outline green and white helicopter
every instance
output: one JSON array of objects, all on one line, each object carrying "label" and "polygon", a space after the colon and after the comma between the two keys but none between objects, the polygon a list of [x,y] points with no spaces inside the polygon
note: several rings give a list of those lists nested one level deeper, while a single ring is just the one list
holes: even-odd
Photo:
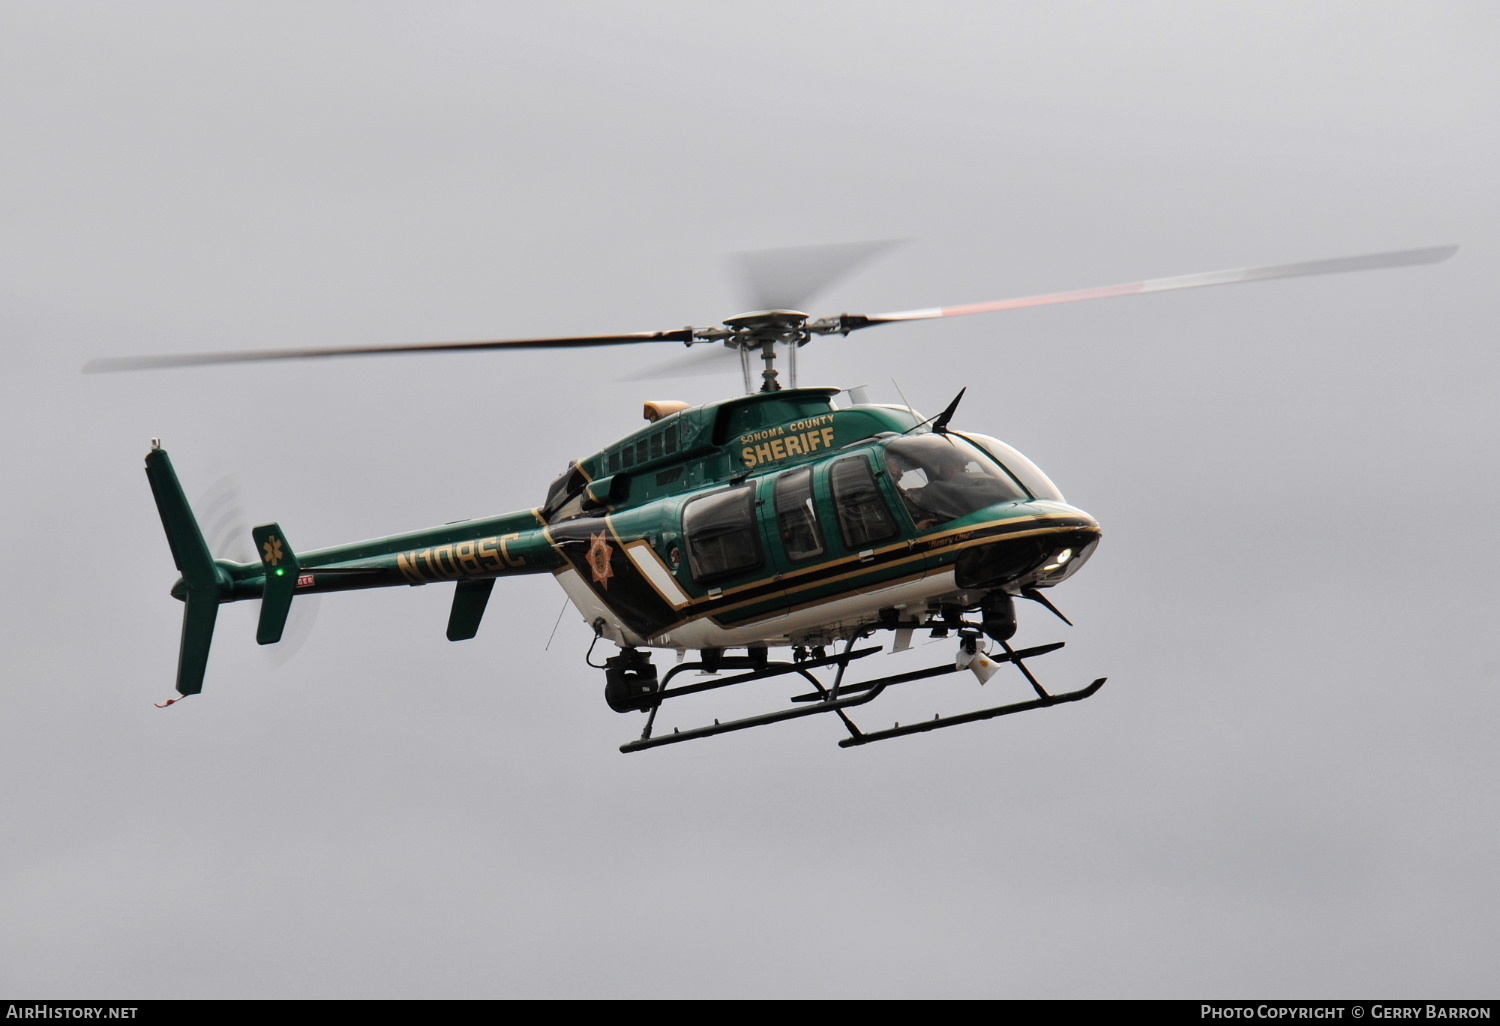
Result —
[{"label": "green and white helicopter", "polygon": [[[1440,262],[1457,251],[1450,246],[1173,277],[961,306],[815,319],[786,303],[729,318],[721,326],[603,336],[185,354],[93,360],[86,372],[366,354],[491,349],[551,349],[660,343],[710,347],[739,357],[747,394],[703,406],[661,401],[645,403],[646,427],[568,465],[535,508],[299,554],[274,522],[254,528],[257,564],[213,558],[165,450],[153,439],[145,467],[180,577],[170,594],[186,603],[175,689],[181,697],[201,692],[219,604],[259,598],[258,643],[279,642],[295,596],[387,586],[454,585],[447,639],[474,638],[498,577],[551,573],[596,634],[617,651],[601,663],[609,708],[646,714],[642,736],[621,746],[623,753],[813,715],[834,713],[847,731],[844,747],[1080,700],[1097,693],[1105,677],[1075,691],[1049,692],[1026,664],[1063,643],[1014,649],[1016,598],[1035,601],[1069,623],[1043,593],[1075,575],[1097,549],[1101,528],[1091,515],[1071,505],[1041,469],[998,438],[950,426],[963,392],[936,417],[924,418],[906,406],[870,403],[861,389],[796,387],[796,352],[815,338],[895,323],[1220,284]],[[968,670],[983,683],[1005,663],[1013,664],[1035,691],[1036,698],[879,730],[859,729],[849,714],[890,687]],[[668,699],[785,675],[811,687],[764,714],[655,735],[656,714]],[[773,300],[790,264],[803,294],[874,250],[868,245],[770,252],[745,266]],[[860,641],[891,631],[893,652],[910,648],[918,631],[954,642],[956,653],[934,667],[855,682],[845,679],[850,665],[885,648]],[[680,661],[659,678],[650,649],[673,651]],[[789,380],[784,388],[776,362],[784,357]]]}]

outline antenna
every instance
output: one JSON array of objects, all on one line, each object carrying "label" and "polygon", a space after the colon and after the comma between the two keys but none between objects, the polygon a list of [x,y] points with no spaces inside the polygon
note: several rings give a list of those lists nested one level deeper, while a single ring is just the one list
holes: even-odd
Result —
[{"label": "antenna", "polygon": [[892,377],[891,380],[898,393],[907,409],[915,415],[916,412],[904,395],[904,393],[894,377]]},{"label": "antenna", "polygon": [[933,423],[933,430],[939,434],[946,434],[948,424],[955,412],[966,391],[966,385],[937,418]]}]

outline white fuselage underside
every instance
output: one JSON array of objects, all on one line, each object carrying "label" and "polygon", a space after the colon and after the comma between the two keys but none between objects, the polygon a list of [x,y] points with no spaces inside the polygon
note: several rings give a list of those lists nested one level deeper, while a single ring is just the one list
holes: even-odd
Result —
[{"label": "white fuselage underside", "polygon": [[972,605],[979,597],[956,588],[952,566],[919,578],[876,589],[832,598],[822,602],[727,627],[719,625],[708,615],[697,616],[652,639],[637,636],[602,602],[574,569],[566,569],[555,575],[568,597],[589,625],[598,625],[602,636],[619,645],[683,650],[800,644],[828,644],[877,619],[880,610],[895,608],[907,617],[921,617],[927,609],[945,603]]}]

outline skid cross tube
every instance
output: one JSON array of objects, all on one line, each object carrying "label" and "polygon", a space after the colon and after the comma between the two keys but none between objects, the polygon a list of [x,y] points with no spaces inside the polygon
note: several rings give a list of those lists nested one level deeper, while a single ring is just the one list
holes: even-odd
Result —
[{"label": "skid cross tube", "polygon": [[878,653],[883,649],[877,645],[854,651],[846,655],[837,655],[791,663],[779,661],[767,663],[763,669],[731,677],[682,686],[668,690],[666,686],[678,673],[693,669],[706,669],[705,663],[686,663],[673,667],[663,680],[661,690],[649,697],[654,702],[663,701],[668,698],[697,693],[741,683],[791,674],[849,661]]}]

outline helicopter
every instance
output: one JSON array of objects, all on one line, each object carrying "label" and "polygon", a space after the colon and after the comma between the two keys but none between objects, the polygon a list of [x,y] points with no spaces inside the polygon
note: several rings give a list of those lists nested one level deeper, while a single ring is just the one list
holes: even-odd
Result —
[{"label": "helicopter", "polygon": [[[592,336],[175,354],[94,359],[87,373],[255,361],[462,350],[555,349],[659,343],[709,347],[722,357],[738,356],[745,393],[701,406],[666,399],[644,402],[645,426],[566,466],[536,508],[300,553],[277,522],[252,529],[258,562],[214,558],[165,449],[153,438],[144,467],[179,575],[170,592],[185,605],[173,703],[203,688],[219,605],[259,598],[258,644],[280,642],[295,597],[392,586],[454,585],[446,636],[451,642],[475,638],[499,577],[552,574],[595,635],[584,659],[604,674],[608,708],[646,716],[641,735],[619,747],[628,753],[828,713],[844,726],[843,748],[1084,700],[1100,691],[1107,677],[1071,691],[1048,690],[1027,663],[1064,646],[1062,642],[1016,648],[1016,600],[1033,601],[1072,626],[1046,593],[1082,570],[1101,541],[1099,522],[1072,504],[1035,463],[994,436],[952,427],[964,389],[935,417],[923,417],[906,405],[872,403],[863,388],[798,386],[795,354],[813,340],[889,324],[1257,280],[1437,263],[1454,255],[1455,245],[1179,276],[966,305],[815,318],[785,303],[731,317],[716,326]],[[983,685],[1007,663],[1022,675],[1036,697],[876,730],[859,728],[850,714],[897,686],[968,671]],[[810,687],[764,713],[658,734],[656,717],[668,700],[779,677]],[[861,641],[889,633],[891,652],[909,650],[917,633],[955,645],[954,656],[925,669],[847,681],[848,670],[886,647]],[[823,281],[873,250],[823,246]],[[651,650],[674,653],[678,662],[663,675],[652,662]],[[600,642],[616,647],[601,663],[592,658]],[[796,252],[771,251],[772,271]]]}]

